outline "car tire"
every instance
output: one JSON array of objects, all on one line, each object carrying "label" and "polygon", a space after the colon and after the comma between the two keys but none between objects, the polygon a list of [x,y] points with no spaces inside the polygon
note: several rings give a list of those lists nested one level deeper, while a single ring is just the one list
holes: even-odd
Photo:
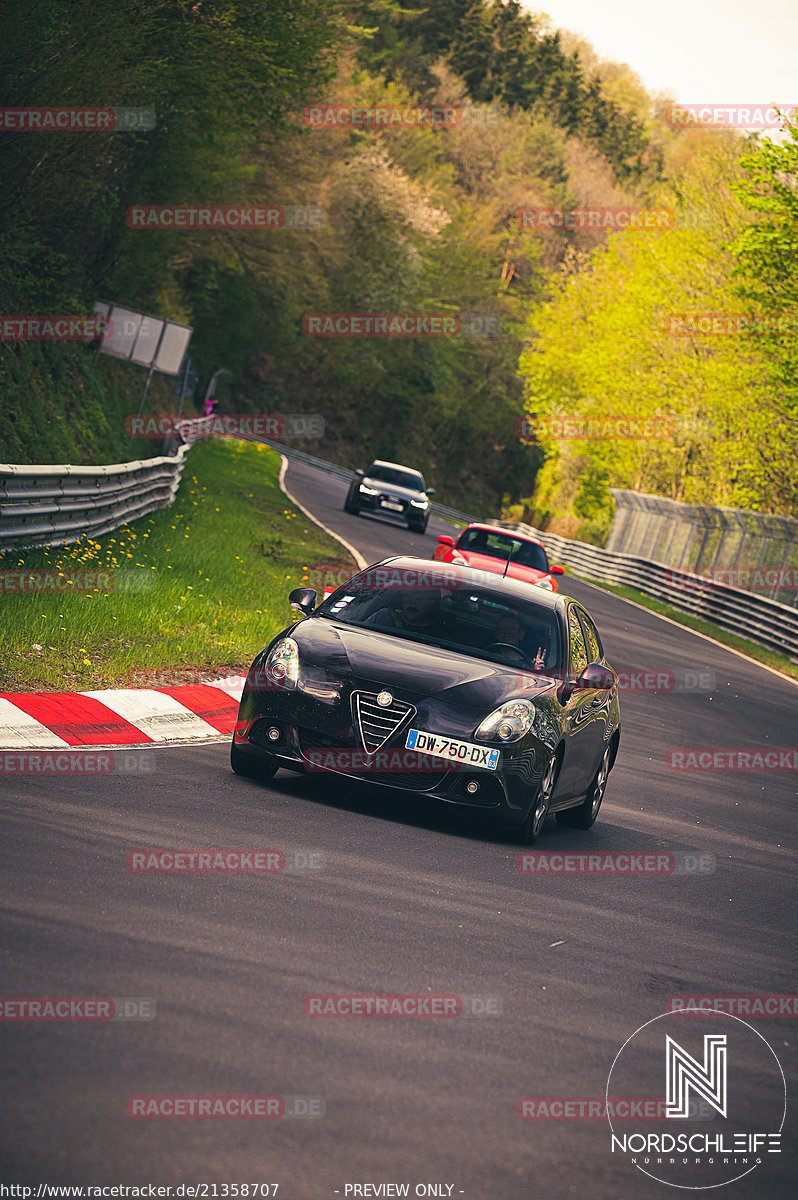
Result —
[{"label": "car tire", "polygon": [[244,753],[236,743],[232,741],[230,751],[230,761],[233,772],[245,778],[266,780],[273,777],[278,769],[277,763],[264,756],[254,758]]},{"label": "car tire", "polygon": [[580,805],[556,814],[558,823],[583,830],[589,830],[596,821],[606,789],[606,784],[612,764],[613,747],[609,744],[606,748],[600,764],[583,801]]},{"label": "car tire", "polygon": [[409,530],[420,535],[424,535],[427,527],[427,522],[425,521],[421,523],[413,522],[415,523],[408,523]]},{"label": "car tire", "polygon": [[547,764],[533,802],[527,816],[517,832],[518,840],[524,845],[532,845],[540,835],[544,826],[559,772],[560,762],[559,757],[555,754]]},{"label": "car tire", "polygon": [[355,515],[359,515],[359,510],[349,495],[348,494],[343,507],[345,512]]}]

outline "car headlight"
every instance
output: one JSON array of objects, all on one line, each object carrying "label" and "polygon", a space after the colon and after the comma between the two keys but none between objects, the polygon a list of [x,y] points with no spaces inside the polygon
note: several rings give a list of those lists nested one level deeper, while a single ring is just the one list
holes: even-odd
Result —
[{"label": "car headlight", "polygon": [[497,740],[508,743],[518,740],[526,734],[534,722],[536,711],[533,703],[528,700],[519,699],[506,702],[484,719],[475,732],[475,739],[482,741],[490,741]]},{"label": "car headlight", "polygon": [[545,577],[539,580],[538,579],[536,586],[540,587],[546,590],[552,591],[554,590],[552,581],[549,577]]},{"label": "car headlight", "polygon": [[411,500],[410,503],[412,506],[420,508],[426,508],[429,506],[429,502],[426,498],[422,500]]},{"label": "car headlight", "polygon": [[375,496],[379,494],[378,490],[370,487],[364,484],[360,484],[359,491],[366,494]]},{"label": "car headlight", "polygon": [[290,637],[279,640],[269,653],[265,666],[266,678],[270,684],[288,689],[296,689],[299,673],[299,655],[297,643]]}]

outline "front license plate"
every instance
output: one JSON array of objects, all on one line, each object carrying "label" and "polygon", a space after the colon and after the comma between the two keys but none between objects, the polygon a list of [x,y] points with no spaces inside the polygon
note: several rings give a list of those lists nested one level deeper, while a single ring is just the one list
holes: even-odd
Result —
[{"label": "front license plate", "polygon": [[500,763],[500,750],[486,747],[426,732],[410,729],[407,736],[406,747],[464,765],[480,767],[495,771]]},{"label": "front license plate", "polygon": [[380,506],[389,510],[399,512],[403,512],[403,504],[384,500],[380,502]]}]

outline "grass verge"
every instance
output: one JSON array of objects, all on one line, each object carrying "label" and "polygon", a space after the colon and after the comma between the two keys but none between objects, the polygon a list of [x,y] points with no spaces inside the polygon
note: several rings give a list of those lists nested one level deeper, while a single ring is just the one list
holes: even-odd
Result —
[{"label": "grass verge", "polygon": [[684,612],[635,589],[610,583],[582,575],[568,568],[567,573],[623,598],[628,599],[683,626],[705,635],[793,679],[798,680],[798,664],[786,656],[770,650],[749,640],[735,635],[711,623]]},{"label": "grass verge", "polygon": [[[27,584],[47,590],[18,592],[0,591],[0,691],[90,690],[100,687],[138,687],[193,682],[223,674],[244,673],[257,652],[292,618],[286,594],[303,583],[309,569],[357,569],[342,546],[296,510],[278,487],[280,456],[264,445],[212,438],[195,444],[189,452],[176,502],[96,540],[87,537],[72,546],[9,552],[0,561],[0,572],[48,571]],[[78,581],[67,590],[54,590],[70,578]],[[6,574],[5,589],[15,583]]]}]

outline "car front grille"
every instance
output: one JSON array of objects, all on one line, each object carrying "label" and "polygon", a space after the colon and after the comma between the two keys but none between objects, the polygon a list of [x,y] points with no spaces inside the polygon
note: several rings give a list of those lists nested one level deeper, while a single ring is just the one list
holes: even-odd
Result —
[{"label": "car front grille", "polygon": [[[440,785],[449,773],[448,770],[429,769],[429,761],[424,755],[402,749],[383,752],[390,763],[395,759],[397,765],[391,770],[374,769],[382,765],[379,759],[362,761],[364,750],[354,745],[354,741],[328,735],[315,730],[301,729],[300,739],[303,756],[310,757],[315,752],[330,750],[332,754],[328,756],[314,754],[311,760],[318,764],[318,769],[325,769],[335,773],[397,788],[414,791],[431,791]],[[337,760],[335,753],[336,749],[344,752]],[[361,758],[353,761],[352,750]],[[420,769],[413,769],[416,761]]]},{"label": "car front grille", "polygon": [[366,692],[353,692],[352,699],[354,726],[362,746],[368,753],[373,753],[381,749],[415,713],[415,708],[411,705],[393,698],[389,705],[380,705],[377,701],[378,693]]}]

